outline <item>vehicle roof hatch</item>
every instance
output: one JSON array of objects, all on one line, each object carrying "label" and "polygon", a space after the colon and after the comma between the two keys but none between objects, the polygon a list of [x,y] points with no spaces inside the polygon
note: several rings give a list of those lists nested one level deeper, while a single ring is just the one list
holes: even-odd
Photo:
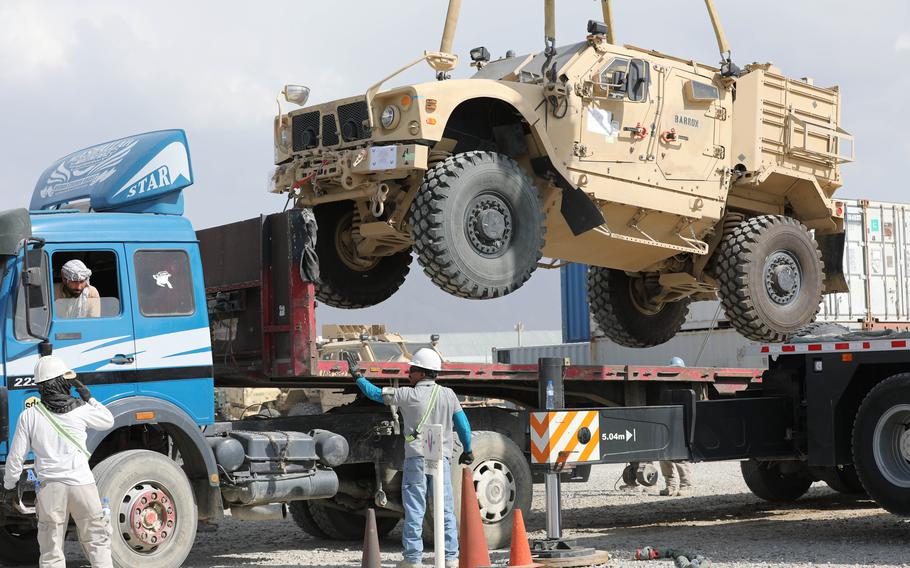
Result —
[{"label": "vehicle roof hatch", "polygon": [[65,209],[75,203],[89,201],[91,211],[147,213],[182,215],[184,208],[182,190],[194,183],[187,140],[184,130],[163,130],[141,134],[104,143],[77,151],[54,162],[40,177],[35,187],[30,206],[31,210],[52,210]]}]

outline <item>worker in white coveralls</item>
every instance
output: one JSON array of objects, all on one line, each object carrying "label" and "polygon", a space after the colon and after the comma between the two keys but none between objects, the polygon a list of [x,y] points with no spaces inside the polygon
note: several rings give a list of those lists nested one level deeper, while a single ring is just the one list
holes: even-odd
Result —
[{"label": "worker in white coveralls", "polygon": [[[16,494],[25,459],[31,449],[35,457],[34,470],[37,477],[37,496],[38,538],[41,568],[65,568],[64,541],[69,515],[74,519],[83,549],[93,568],[112,568],[110,521],[104,516],[98,491],[88,460],[90,454],[86,448],[86,429],[107,430],[113,427],[114,418],[106,407],[91,396],[90,392],[60,358],[50,355],[40,358],[35,368],[35,378],[41,401],[21,412],[10,447],[3,479],[4,499],[9,500]],[[80,398],[69,395],[74,386]]]},{"label": "worker in white coveralls", "polygon": [[452,568],[458,567],[458,537],[452,491],[450,457],[453,452],[453,429],[457,432],[464,448],[458,462],[469,466],[474,459],[471,447],[471,432],[469,422],[453,390],[436,384],[435,379],[442,366],[442,359],[434,349],[420,348],[410,362],[409,376],[410,387],[392,388],[378,388],[357,372],[357,365],[353,358],[348,359],[351,374],[366,397],[376,402],[396,406],[401,412],[405,437],[405,458],[403,466],[402,497],[405,514],[402,540],[404,558],[398,568],[418,568],[422,563],[423,542],[422,529],[425,512],[428,482],[431,476],[426,475],[422,436],[429,425],[441,424],[443,429],[444,507],[445,547],[445,567]]},{"label": "worker in white coveralls", "polygon": [[54,285],[55,310],[58,318],[68,319],[85,318],[96,318],[101,316],[101,303],[99,291],[89,283],[92,272],[81,260],[73,259],[64,264],[61,269],[61,282]]}]

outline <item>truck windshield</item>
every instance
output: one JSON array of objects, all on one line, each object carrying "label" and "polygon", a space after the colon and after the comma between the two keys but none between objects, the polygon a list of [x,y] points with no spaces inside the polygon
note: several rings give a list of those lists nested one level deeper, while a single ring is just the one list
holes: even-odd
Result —
[{"label": "truck windshield", "polygon": [[370,342],[370,347],[373,353],[374,360],[378,362],[395,362],[403,359],[403,355],[401,349],[397,343],[381,342]]}]

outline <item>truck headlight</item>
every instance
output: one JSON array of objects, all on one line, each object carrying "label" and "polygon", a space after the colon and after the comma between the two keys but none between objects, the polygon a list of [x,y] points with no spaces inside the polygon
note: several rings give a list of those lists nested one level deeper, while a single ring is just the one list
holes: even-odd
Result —
[{"label": "truck headlight", "polygon": [[387,129],[391,129],[397,124],[399,115],[398,109],[393,105],[388,105],[383,110],[380,117],[380,121],[383,128]]},{"label": "truck headlight", "polygon": [[286,150],[289,146],[289,128],[285,125],[280,128],[279,133],[278,141],[281,148]]}]

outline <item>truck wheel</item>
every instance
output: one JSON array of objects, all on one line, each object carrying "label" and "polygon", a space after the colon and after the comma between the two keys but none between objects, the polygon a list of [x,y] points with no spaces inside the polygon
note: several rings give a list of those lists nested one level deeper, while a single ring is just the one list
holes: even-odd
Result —
[{"label": "truck wheel", "polygon": [[[307,505],[313,521],[321,532],[329,539],[350,541],[363,540],[367,520],[364,515],[353,511],[345,511],[334,507],[321,499],[300,502]],[[385,536],[397,526],[400,518],[390,517],[377,517],[377,531],[380,538]]]},{"label": "truck wheel", "polygon": [[683,324],[688,313],[689,299],[684,299],[679,301],[666,303],[649,301],[646,278],[628,276],[624,271],[591,266],[588,272],[588,298],[595,321],[606,336],[619,345],[637,348],[656,346],[669,340],[677,333]]},{"label": "truck wheel", "polygon": [[805,226],[790,217],[766,215],[745,220],[725,238],[719,248],[718,274],[721,300],[728,319],[740,334],[749,339],[772,342],[781,341],[813,321],[819,309],[824,287],[824,267],[818,245]]},{"label": "truck wheel", "polygon": [[111,545],[113,564],[118,568],[177,568],[182,565],[193,545],[197,528],[198,512],[190,483],[182,469],[167,456],[147,450],[129,450],[109,457],[96,466],[93,470],[100,496],[109,498],[111,504],[113,532]]},{"label": "truck wheel", "polygon": [[8,566],[25,565],[33,565],[37,563],[40,555],[37,537],[37,530],[33,528],[23,529],[14,525],[0,526],[0,565]]},{"label": "truck wheel", "polygon": [[819,478],[826,483],[828,487],[837,492],[846,495],[864,495],[865,491],[853,465],[847,465],[842,467],[826,467],[823,471],[819,472]]},{"label": "truck wheel", "polygon": [[544,217],[538,191],[532,181],[513,159],[496,153],[474,151],[453,155],[428,170],[411,208],[412,235],[420,264],[425,272],[439,288],[452,295],[472,299],[486,299],[500,297],[515,291],[527,281],[541,257],[545,232]]},{"label": "truck wheel", "polygon": [[[492,550],[510,546],[512,519],[516,508],[521,509],[526,516],[530,510],[533,491],[531,472],[528,460],[517,445],[504,434],[490,431],[472,432],[472,449],[476,460],[469,466],[461,466],[452,461],[452,482],[456,516],[460,524],[461,504],[462,467],[471,468],[488,547]],[[433,533],[430,515],[425,520],[423,533],[425,542],[432,544]]]},{"label": "truck wheel", "polygon": [[313,517],[308,505],[308,501],[303,500],[293,501],[289,503],[289,509],[293,520],[298,527],[306,533],[315,538],[322,539],[329,538],[328,534],[320,528]]},{"label": "truck wheel", "polygon": [[780,462],[748,460],[741,462],[741,471],[745,482],[754,495],[764,500],[774,502],[787,502],[794,501],[806,493],[814,481],[803,464],[795,462]]},{"label": "truck wheel", "polygon": [[356,236],[354,230],[355,207],[350,200],[316,206],[313,211],[317,221],[317,235],[316,250],[319,260],[320,280],[316,285],[316,297],[323,303],[337,308],[352,309],[369,307],[378,304],[392,296],[401,286],[408,272],[412,259],[410,249],[389,256],[364,258],[358,255],[354,243]]},{"label": "truck wheel", "polygon": [[891,513],[904,516],[910,515],[910,373],[903,373],[889,378],[875,386],[866,396],[858,410],[853,429],[853,446],[854,464],[861,483],[870,496]]}]

